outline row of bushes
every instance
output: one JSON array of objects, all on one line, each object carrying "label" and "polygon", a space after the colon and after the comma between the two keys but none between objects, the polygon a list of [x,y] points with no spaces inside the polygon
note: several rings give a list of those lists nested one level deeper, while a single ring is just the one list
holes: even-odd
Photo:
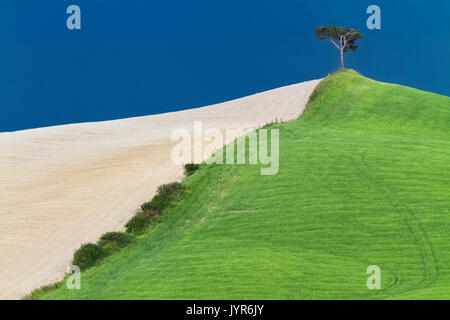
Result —
[{"label": "row of bushes", "polygon": [[[96,244],[90,243],[84,244],[75,252],[72,264],[78,266],[82,272],[91,267],[104,258],[113,254],[131,243],[136,235],[142,234],[145,230],[152,222],[156,221],[163,211],[171,206],[179,195],[183,192],[183,186],[177,182],[166,184],[159,187],[157,193],[152,200],[143,204],[138,212],[129,221],[126,225],[126,232],[110,232],[103,234]],[[187,176],[191,175],[200,167],[196,164],[186,164],[184,168]]]}]

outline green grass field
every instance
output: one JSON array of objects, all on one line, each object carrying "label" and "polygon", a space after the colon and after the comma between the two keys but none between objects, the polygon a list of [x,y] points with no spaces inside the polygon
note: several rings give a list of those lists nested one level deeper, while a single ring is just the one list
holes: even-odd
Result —
[{"label": "green grass field", "polygon": [[[450,98],[397,85],[382,83],[365,78],[350,69],[327,77],[316,91],[300,120],[269,126],[280,130],[280,169],[276,176],[261,176],[259,165],[204,165],[183,183],[186,191],[181,201],[163,215],[160,222],[122,251],[83,273],[81,290],[68,290],[64,285],[39,297],[45,299],[431,299],[450,299]],[[381,267],[381,290],[368,290],[366,269],[370,264]]]}]

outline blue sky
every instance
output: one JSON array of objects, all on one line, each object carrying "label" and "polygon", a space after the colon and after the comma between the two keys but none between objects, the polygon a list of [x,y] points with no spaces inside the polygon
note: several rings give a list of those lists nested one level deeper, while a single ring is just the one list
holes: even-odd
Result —
[{"label": "blue sky", "polygon": [[[0,132],[78,122],[106,120],[171,111],[211,104],[290,84],[321,77],[337,69],[339,65],[337,52],[329,42],[316,40],[314,31],[317,26],[331,24],[359,28],[365,36],[357,52],[346,55],[347,66],[377,80],[398,83],[450,96],[450,0],[372,0],[327,0],[303,1],[263,0],[253,1],[233,0],[221,1],[201,0],[189,1],[109,0],[48,0],[42,1],[2,0],[0,4],[0,35],[2,44],[0,52]],[[66,27],[66,8],[72,4],[80,5],[82,12],[82,30],[70,32]],[[381,7],[382,13],[382,30],[368,30],[366,26],[366,8],[373,3]]]}]

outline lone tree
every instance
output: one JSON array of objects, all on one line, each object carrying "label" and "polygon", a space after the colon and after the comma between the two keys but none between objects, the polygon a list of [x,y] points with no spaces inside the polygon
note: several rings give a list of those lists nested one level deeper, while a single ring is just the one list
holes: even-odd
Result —
[{"label": "lone tree", "polygon": [[341,68],[344,68],[344,53],[350,50],[355,52],[358,47],[359,46],[355,44],[356,40],[364,38],[359,29],[351,29],[347,27],[337,27],[333,25],[327,25],[329,26],[318,27],[315,32],[317,37],[322,40],[328,38],[335,47],[340,51],[341,63]]}]

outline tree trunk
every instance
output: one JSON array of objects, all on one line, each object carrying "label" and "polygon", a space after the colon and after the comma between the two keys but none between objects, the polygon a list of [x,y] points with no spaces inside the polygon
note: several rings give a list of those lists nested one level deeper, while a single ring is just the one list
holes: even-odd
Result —
[{"label": "tree trunk", "polygon": [[345,36],[341,36],[340,38],[340,42],[341,46],[340,45],[341,61],[341,69],[343,69],[345,68],[344,61],[344,52],[347,45],[347,40]]}]

